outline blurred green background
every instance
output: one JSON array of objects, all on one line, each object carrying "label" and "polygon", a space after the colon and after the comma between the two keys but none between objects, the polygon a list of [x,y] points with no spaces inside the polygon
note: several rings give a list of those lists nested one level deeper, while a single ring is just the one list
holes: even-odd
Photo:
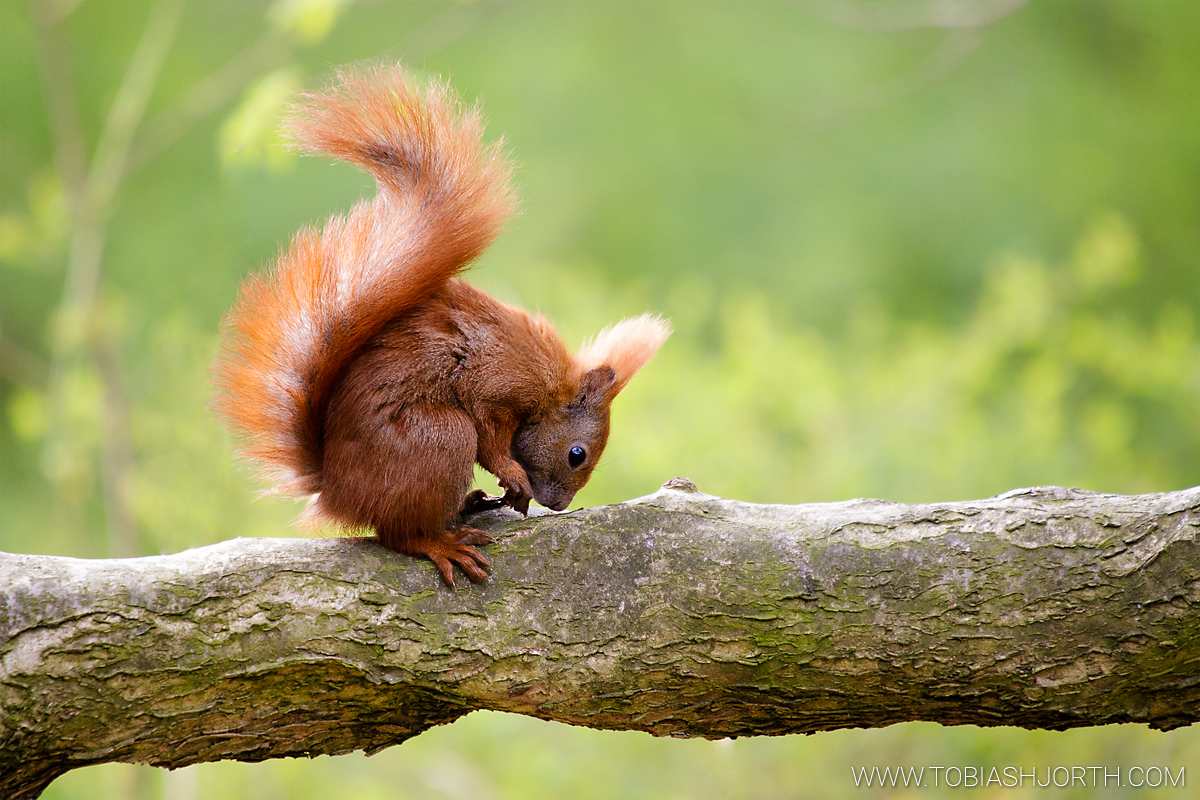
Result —
[{"label": "blurred green background", "polygon": [[[1126,493],[1174,490],[1200,483],[1200,3],[1189,0],[878,0],[555,2],[548,0],[187,2],[6,0],[0,14],[0,549],[90,557],[171,552],[236,536],[287,536],[296,505],[253,499],[256,486],[206,405],[220,320],[245,274],[268,263],[294,231],[373,193],[370,180],[348,167],[289,155],[275,136],[279,111],[293,91],[327,82],[332,65],[401,59],[418,74],[447,76],[467,99],[477,99],[517,160],[523,213],[469,277],[503,299],[546,312],[573,343],[622,316],[660,310],[678,332],[618,403],[606,458],[576,502],[588,506],[636,497],[681,474],[708,492],[753,501],[794,503],[874,496],[909,502],[969,499],[1038,483]],[[584,730],[508,715],[478,713],[378,755],[194,767],[174,773],[120,764],[75,771],[53,784],[46,798],[791,798],[900,795],[854,788],[852,766],[1200,766],[1200,732],[1123,726],[1058,733],[909,724],[886,729],[716,743]],[[973,790],[980,798],[1030,795],[993,787]],[[1093,788],[1046,790],[1058,797],[1091,797]],[[962,793],[925,787],[908,796]],[[1108,788],[1106,798],[1146,793]]]}]

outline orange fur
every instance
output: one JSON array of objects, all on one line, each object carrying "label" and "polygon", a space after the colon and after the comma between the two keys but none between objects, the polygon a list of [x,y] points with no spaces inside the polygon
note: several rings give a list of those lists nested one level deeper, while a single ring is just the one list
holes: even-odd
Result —
[{"label": "orange fur", "polygon": [[636,318],[626,319],[601,331],[597,336],[582,347],[577,358],[588,369],[605,364],[611,366],[615,373],[613,393],[619,392],[655,355],[672,331],[668,322],[660,317],[645,314]]},{"label": "orange fur", "polygon": [[370,526],[388,548],[432,559],[451,587],[456,564],[473,580],[483,580],[488,561],[473,546],[491,541],[486,533],[458,524],[459,509],[486,501],[467,495],[474,461],[494,473],[506,491],[502,501],[524,512],[531,497],[553,508],[563,508],[586,481],[608,438],[609,403],[663,343],[670,330],[664,321],[646,316],[609,328],[578,356],[571,355],[547,321],[501,303],[454,277],[493,240],[513,210],[509,167],[496,144],[484,146],[479,112],[464,111],[448,87],[435,83],[422,92],[411,87],[398,67],[340,74],[333,90],[305,96],[290,118],[289,131],[301,150],[334,155],[370,171],[379,185],[378,195],[318,229],[301,230],[268,274],[249,277],[226,321],[222,346],[214,371],[218,392],[216,405],[242,439],[241,454],[260,465],[278,492],[313,495],[306,518],[353,527]]}]

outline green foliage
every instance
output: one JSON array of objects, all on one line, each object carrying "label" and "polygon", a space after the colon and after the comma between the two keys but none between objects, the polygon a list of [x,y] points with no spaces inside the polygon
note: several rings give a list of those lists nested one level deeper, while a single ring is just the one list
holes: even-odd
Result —
[{"label": "green foliage", "polygon": [[[979,28],[941,28],[922,2],[843,2],[393,3],[281,0],[186,6],[160,71],[126,76],[155,3],[0,3],[0,549],[103,557],[129,538],[142,553],[173,551],[237,535],[292,535],[293,504],[253,500],[256,488],[207,406],[219,322],[244,274],[266,263],[291,233],[373,190],[353,169],[290,156],[278,143],[278,115],[292,92],[325,80],[330,64],[399,58],[426,74],[447,74],[468,100],[477,97],[519,161],[523,214],[471,276],[499,297],[544,311],[575,342],[622,316],[658,309],[674,320],[675,337],[618,401],[609,451],[579,503],[619,502],[683,474],[711,493],[767,502],[827,501],[866,495],[913,502],[971,498],[1038,483],[1120,492],[1162,491],[1194,484],[1200,474],[1200,269],[1200,136],[1198,7],[1187,0],[983,4],[1012,11]],[[113,796],[412,797],[802,797],[849,793],[851,763],[1108,763],[1124,757],[1178,766],[1195,760],[1197,736],[1115,728],[1060,734],[905,727],[772,741],[658,742],[639,735],[600,734],[496,715],[477,715],[375,758],[207,767],[161,780],[117,767],[64,778],[47,797],[94,796],[93,773]],[[95,151],[130,153],[111,199],[86,181]],[[122,88],[153,86],[127,140],[109,116]],[[48,112],[72,85],[74,118]],[[93,283],[83,254],[98,243],[102,257]]]},{"label": "green foliage", "polygon": [[[143,773],[133,766],[111,765],[66,775],[43,796],[48,800],[96,796],[98,786],[122,798],[139,788],[149,795],[180,800],[190,798],[275,800],[336,797],[340,800],[520,800],[524,798],[578,798],[582,800],[670,800],[784,798],[791,800],[903,797],[957,798],[966,795],[1006,798],[1047,795],[1069,799],[1156,796],[1146,790],[1123,786],[1032,789],[1027,777],[1024,790],[933,786],[932,767],[1014,767],[1045,782],[1047,770],[1062,766],[1107,766],[1109,773],[1134,767],[1192,767],[1200,756],[1200,736],[1149,734],[1133,725],[1059,732],[943,727],[930,723],[912,723],[878,730],[838,731],[813,735],[714,741],[688,740],[659,741],[639,732],[596,732],[512,715],[478,712],[447,727],[430,730],[414,740],[370,758],[360,755],[247,765],[225,762],[168,773]],[[851,767],[902,765],[926,769],[926,786],[908,790],[855,788]],[[1186,796],[1187,787],[1157,790],[1164,796]]]},{"label": "green foliage", "polygon": [[[866,490],[891,499],[925,501],[976,497],[1023,485],[1054,483],[1125,493],[1182,487],[1200,435],[1194,411],[1200,404],[1200,349],[1189,308],[1174,297],[1143,322],[1121,307],[1119,283],[1134,270],[1138,243],[1123,218],[1111,215],[1095,223],[1082,237],[1069,266],[1056,267],[1016,254],[1000,258],[987,276],[981,296],[960,326],[896,320],[869,300],[852,309],[845,334],[835,337],[773,321],[762,294],[735,299],[722,308],[719,357],[688,360],[704,369],[702,399],[685,398],[680,405],[689,422],[682,430],[713,430],[751,447],[733,449],[734,464],[726,460],[701,485],[718,485],[722,493],[780,502],[840,499]],[[693,437],[679,436],[666,450],[702,462]]]},{"label": "green foliage", "polygon": [[292,98],[303,86],[295,68],[286,67],[274,71],[257,80],[247,91],[243,100],[236,110],[225,119],[219,131],[220,149],[222,160],[226,166],[265,165],[281,172],[291,165],[292,155],[284,146],[279,131],[280,116]]},{"label": "green foliage", "polygon": [[267,12],[267,19],[274,27],[287,32],[303,43],[314,44],[324,39],[329,33],[349,0],[276,0]]}]

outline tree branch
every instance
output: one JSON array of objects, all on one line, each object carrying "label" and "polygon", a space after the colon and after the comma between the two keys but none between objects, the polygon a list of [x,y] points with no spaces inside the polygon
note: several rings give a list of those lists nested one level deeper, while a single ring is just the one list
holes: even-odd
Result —
[{"label": "tree branch", "polygon": [[490,581],[449,592],[429,565],[389,552],[369,539],[243,539],[164,557],[90,561],[44,556],[0,555],[0,796],[30,798],[70,768],[109,760],[174,767],[220,759],[244,760],[382,749],[478,708],[499,709],[598,728],[643,730],[658,735],[722,737],[881,726],[912,720],[1054,729],[1137,721],[1165,730],[1200,720],[1200,488],[1134,498],[1053,488],[1017,490],[988,500],[920,506],[865,500],[796,506],[754,505],[707,496],[680,479],[653,495],[615,506],[507,522],[497,515],[475,522],[496,532]]}]

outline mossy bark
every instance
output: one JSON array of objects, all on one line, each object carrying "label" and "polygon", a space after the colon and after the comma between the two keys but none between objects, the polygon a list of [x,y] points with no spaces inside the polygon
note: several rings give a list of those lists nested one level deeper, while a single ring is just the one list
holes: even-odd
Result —
[{"label": "mossy bark", "polygon": [[1135,721],[1168,730],[1200,719],[1200,489],[1130,498],[1053,488],[1019,490],[981,501],[916,506],[869,500],[797,506],[753,505],[704,495],[678,479],[656,494],[624,504],[517,521],[495,514],[474,521],[499,539],[486,550],[495,569],[489,582],[447,590],[429,564],[391,553],[369,539],[241,539],[169,556],[97,561],[0,553],[0,797],[31,798],[68,769],[112,760],[173,767],[220,759],[256,760],[384,748],[482,707],[594,727],[712,738],[882,726],[912,720],[1054,729]]}]

